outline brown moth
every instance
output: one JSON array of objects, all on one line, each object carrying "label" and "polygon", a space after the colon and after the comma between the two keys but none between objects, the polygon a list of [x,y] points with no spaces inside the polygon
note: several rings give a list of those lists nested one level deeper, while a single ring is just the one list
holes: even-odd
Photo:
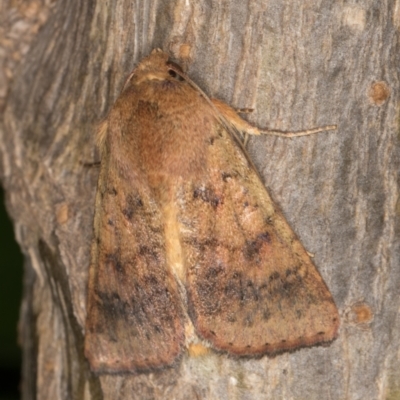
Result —
[{"label": "brown moth", "polygon": [[233,109],[218,100],[211,100],[160,50],[154,50],[130,75],[120,95],[99,132],[101,163],[95,209],[94,230],[89,281],[85,346],[85,353],[94,371],[107,373],[147,371],[175,363],[196,335],[215,349],[235,356],[260,356],[331,341],[336,337],[339,325],[338,311],[327,287],[307,253],[270,197],[237,137],[238,132],[261,133],[237,115]]}]

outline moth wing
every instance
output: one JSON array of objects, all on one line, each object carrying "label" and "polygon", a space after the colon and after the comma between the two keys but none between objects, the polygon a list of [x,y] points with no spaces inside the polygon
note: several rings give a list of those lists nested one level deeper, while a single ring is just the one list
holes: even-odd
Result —
[{"label": "moth wing", "polygon": [[[130,372],[147,370],[172,364],[180,354],[184,338],[180,295],[174,278],[166,267],[163,221],[160,210],[147,187],[144,179],[131,175],[140,170],[133,160],[126,160],[129,156],[127,149],[116,141],[111,144],[115,147],[104,151],[96,200],[95,225],[89,281],[88,306],[85,341],[85,353],[89,360],[93,370],[97,372]],[[115,154],[116,149],[120,158],[116,161]]]},{"label": "moth wing", "polygon": [[207,166],[207,173],[201,179],[183,184],[179,194],[181,207],[179,211],[181,228],[181,240],[187,271],[187,287],[190,316],[198,333],[216,348],[236,355],[256,355],[282,351],[332,340],[336,337],[339,324],[338,312],[328,288],[305,250],[268,194],[258,175],[230,134],[220,125],[217,134],[209,143]]}]

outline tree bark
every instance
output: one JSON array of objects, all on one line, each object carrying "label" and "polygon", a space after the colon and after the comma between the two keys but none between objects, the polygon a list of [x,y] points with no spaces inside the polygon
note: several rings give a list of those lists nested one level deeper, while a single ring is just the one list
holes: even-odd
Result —
[{"label": "tree bark", "polygon": [[[323,1],[182,1],[117,0],[113,2],[72,0],[53,4],[29,2],[34,11],[23,18],[29,28],[0,43],[3,49],[3,78],[1,134],[1,178],[7,193],[7,207],[14,221],[16,236],[26,257],[25,288],[21,316],[21,338],[24,354],[23,399],[360,399],[395,399],[400,397],[400,330],[399,165],[399,126],[400,0],[367,1],[355,3]],[[338,131],[299,138],[252,137],[248,149],[270,192],[304,245],[311,253],[341,312],[340,337],[329,346],[308,348],[270,358],[239,360],[215,353],[195,358],[185,355],[177,367],[138,375],[93,375],[83,354],[86,290],[98,167],[88,165],[99,161],[94,134],[96,123],[103,119],[121,89],[125,78],[139,60],[157,46],[188,67],[189,76],[210,96],[220,98],[234,106],[255,108],[248,120],[260,127],[296,130],[337,123]],[[11,2],[4,11],[16,16]],[[2,23],[15,28],[15,18]],[[15,44],[25,38],[23,51]]]}]

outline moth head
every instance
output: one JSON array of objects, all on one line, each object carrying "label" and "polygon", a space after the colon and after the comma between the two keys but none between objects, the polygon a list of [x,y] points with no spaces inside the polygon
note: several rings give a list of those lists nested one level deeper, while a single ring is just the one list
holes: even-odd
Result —
[{"label": "moth head", "polygon": [[136,85],[146,81],[159,81],[174,80],[183,81],[185,76],[185,75],[181,67],[177,64],[169,60],[168,54],[159,49],[154,49],[149,56],[143,59],[139,65],[134,69],[128,78],[124,86],[124,90],[130,83]]}]

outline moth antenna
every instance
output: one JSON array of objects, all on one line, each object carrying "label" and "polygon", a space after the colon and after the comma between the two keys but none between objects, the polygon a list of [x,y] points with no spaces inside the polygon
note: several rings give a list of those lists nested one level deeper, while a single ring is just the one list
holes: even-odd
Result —
[{"label": "moth antenna", "polygon": [[99,148],[100,148],[103,146],[106,139],[108,128],[108,121],[107,119],[103,119],[97,126],[96,135],[96,143]]},{"label": "moth antenna", "polygon": [[[169,63],[169,67],[173,70],[192,86],[193,88],[197,90],[212,107],[221,121],[234,135],[239,141],[244,148],[248,139],[248,135],[259,135],[263,134],[267,135],[291,138],[294,137],[307,136],[312,134],[335,130],[337,129],[337,125],[331,125],[298,131],[287,131],[263,129],[259,129],[242,120],[243,124],[244,141],[242,142],[240,133],[242,129],[229,121],[229,118],[222,114],[221,112],[215,104],[198,85],[193,82],[186,73],[182,71],[182,69],[173,63]],[[234,110],[238,113],[249,113],[253,112],[253,109],[249,108],[243,108]],[[219,103],[223,103],[220,100],[213,99]]]}]

